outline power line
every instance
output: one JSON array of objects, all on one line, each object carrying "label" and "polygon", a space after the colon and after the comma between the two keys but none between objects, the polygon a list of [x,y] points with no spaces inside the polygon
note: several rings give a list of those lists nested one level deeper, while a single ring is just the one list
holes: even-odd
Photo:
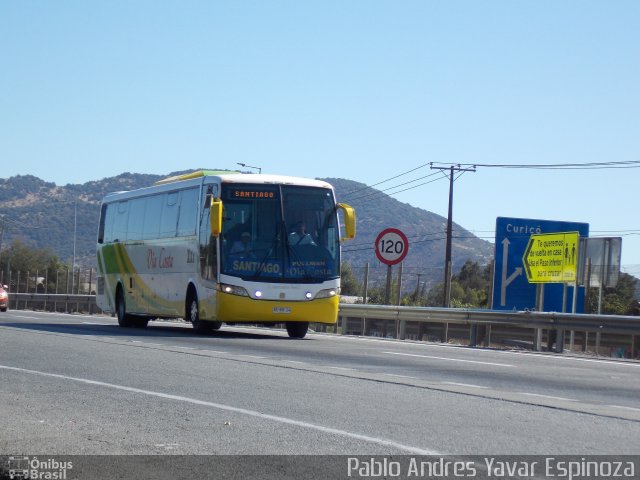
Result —
[{"label": "power line", "polygon": [[347,193],[344,195],[349,195],[363,191],[382,184],[400,177],[417,170],[426,166],[430,164],[424,164],[417,167],[411,169],[407,171],[394,176],[389,178],[365,187],[361,189],[355,190]]},{"label": "power line", "polygon": [[[545,164],[502,164],[480,163],[462,163],[456,164],[460,167],[479,168],[530,169],[573,170],[596,170],[609,169],[632,168],[640,168],[640,160],[636,161],[622,161],[577,163]],[[348,192],[343,196],[347,197],[362,192],[373,189],[374,186],[378,186],[416,171],[424,167],[429,166],[432,168],[447,168],[445,163],[439,162],[426,163],[362,188]],[[398,187],[413,183],[421,179],[430,177],[432,175],[428,175],[400,184],[351,199],[358,200],[383,193]],[[387,193],[389,196],[398,194],[431,183],[430,181],[409,188],[394,192]]]},{"label": "power line", "polygon": [[[500,168],[527,169],[599,169],[622,168],[640,168],[640,161],[613,161],[611,162],[572,163],[554,164],[480,164],[482,163],[465,164],[461,163],[460,166],[471,167]],[[445,168],[444,166],[440,168]]]},{"label": "power line", "polygon": [[[426,182],[401,190],[395,192],[385,193],[396,188],[411,184],[423,179],[431,177],[438,174],[434,173],[424,176],[420,177],[416,179],[406,182],[381,190],[375,190],[369,194],[358,196],[360,197],[351,198],[351,201],[364,199],[372,196],[379,195],[385,195],[389,196],[393,195],[425,185],[443,179],[439,178]],[[358,190],[345,194],[344,197],[348,197],[354,193],[361,192],[368,189],[373,189],[370,187],[366,187],[366,188]]]}]

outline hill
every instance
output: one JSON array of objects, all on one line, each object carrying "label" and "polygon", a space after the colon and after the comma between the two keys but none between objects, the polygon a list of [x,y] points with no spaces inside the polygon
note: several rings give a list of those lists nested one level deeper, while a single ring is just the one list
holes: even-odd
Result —
[{"label": "hill", "polygon": [[[446,218],[428,211],[401,202],[377,190],[355,181],[335,178],[325,179],[335,187],[337,200],[346,202],[356,209],[357,217],[357,232],[356,239],[343,245],[344,258],[353,268],[358,277],[362,276],[366,263],[370,264],[370,278],[379,281],[386,276],[387,266],[380,263],[375,254],[374,243],[377,236],[383,229],[392,227],[401,230],[409,239],[409,251],[403,263],[403,277],[407,282],[426,281],[428,287],[433,283],[443,281],[446,240]],[[494,250],[493,244],[477,237],[454,222],[453,227],[452,252],[452,271],[457,272],[468,259],[486,266],[493,258]]]},{"label": "hill", "polygon": [[[31,246],[51,249],[64,262],[71,264],[75,248],[76,263],[84,268],[95,267],[95,242],[101,200],[106,193],[146,187],[163,178],[185,172],[173,172],[165,175],[124,173],[120,175],[86,183],[60,186],[29,175],[0,179],[0,247],[5,247],[17,239]],[[362,277],[365,265],[369,262],[371,278],[378,279],[386,275],[386,267],[377,260],[373,247],[376,236],[384,228],[393,227],[402,230],[409,239],[409,252],[404,262],[404,274],[429,283],[442,281],[445,250],[446,219],[431,212],[403,203],[361,183],[344,179],[326,178],[335,187],[337,199],[353,206],[357,213],[357,238],[343,246],[344,260],[351,264],[357,276]],[[476,237],[454,223],[453,256],[453,271],[457,272],[467,259],[484,265],[493,258],[493,244]]]}]

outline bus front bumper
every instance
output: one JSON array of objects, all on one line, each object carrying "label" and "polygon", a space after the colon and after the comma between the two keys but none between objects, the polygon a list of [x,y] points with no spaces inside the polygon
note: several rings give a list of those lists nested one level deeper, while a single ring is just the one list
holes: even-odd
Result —
[{"label": "bus front bumper", "polygon": [[259,300],[244,296],[233,295],[219,292],[217,302],[218,311],[217,320],[227,323],[273,323],[296,322],[307,322],[329,324],[336,324],[337,320],[339,300],[338,296],[307,301],[297,301]]}]

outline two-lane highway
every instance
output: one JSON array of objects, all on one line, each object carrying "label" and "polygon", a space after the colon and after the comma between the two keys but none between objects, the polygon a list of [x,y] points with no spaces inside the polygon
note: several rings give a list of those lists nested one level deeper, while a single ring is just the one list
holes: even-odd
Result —
[{"label": "two-lane highway", "polygon": [[576,356],[476,349],[446,345],[312,334],[303,340],[291,340],[283,330],[226,327],[207,337],[197,336],[187,324],[176,322],[151,322],[147,330],[121,329],[111,317],[66,315],[11,310],[0,315],[0,411],[4,423],[0,446],[5,452],[24,451],[70,454],[152,454],[157,453],[222,454],[637,454],[640,437],[640,363]]}]

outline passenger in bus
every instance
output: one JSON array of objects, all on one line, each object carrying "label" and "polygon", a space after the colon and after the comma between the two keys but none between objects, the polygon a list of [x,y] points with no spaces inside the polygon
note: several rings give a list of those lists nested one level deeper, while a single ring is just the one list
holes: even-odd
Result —
[{"label": "passenger in bus", "polygon": [[306,245],[316,245],[311,235],[306,232],[306,225],[304,221],[297,221],[294,227],[294,231],[289,234],[289,243],[291,246]]},{"label": "passenger in bus", "polygon": [[250,256],[252,251],[251,238],[251,234],[246,231],[241,234],[240,240],[236,240],[232,246],[230,251],[230,255],[245,256]]}]

